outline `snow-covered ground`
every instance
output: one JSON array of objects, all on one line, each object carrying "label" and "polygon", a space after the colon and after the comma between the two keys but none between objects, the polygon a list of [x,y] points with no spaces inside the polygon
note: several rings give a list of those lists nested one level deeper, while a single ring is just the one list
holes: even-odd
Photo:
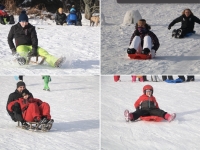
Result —
[{"label": "snow-covered ground", "polygon": [[[101,70],[102,74],[129,74],[134,73],[141,74],[198,74],[200,71],[200,27],[199,23],[195,24],[195,28],[196,34],[184,39],[175,39],[171,37],[172,30],[180,27],[180,22],[174,25],[171,30],[168,30],[168,26],[171,21],[176,18],[180,16],[182,12],[185,8],[190,8],[195,15],[200,19],[200,4],[144,4],[119,4],[114,0],[101,0],[102,7],[101,11],[105,17],[106,24],[101,26]],[[157,52],[155,59],[142,61],[143,60],[130,60],[127,55],[126,51],[129,45],[130,40],[131,36],[135,29],[135,25],[126,26],[122,26],[123,19],[127,10],[138,10],[143,18],[146,19],[147,23],[151,25],[151,30],[156,34],[159,39],[160,43],[160,47]]]},{"label": "snow-covered ground", "polygon": [[[100,73],[100,62],[99,64],[100,56],[100,26],[96,27],[90,27],[90,22],[84,18],[84,14],[82,22],[83,26],[57,26],[53,20],[49,20],[33,19],[29,19],[29,22],[36,27],[36,31],[38,36],[38,45],[46,50],[51,54],[57,57],[66,56],[66,61],[62,67],[58,69],[53,68],[46,64],[40,66],[38,65],[19,66],[17,62],[16,62],[11,54],[11,50],[10,49],[7,41],[7,37],[11,27],[11,25],[0,25],[0,48],[1,46],[0,53],[0,74],[3,75],[26,74],[30,75],[37,74],[43,75],[41,74],[62,75],[73,75],[71,74],[82,75],[86,74],[89,75],[95,75]],[[18,16],[15,16],[15,22],[18,23]]]},{"label": "snow-covered ground", "polygon": [[[113,76],[102,76],[101,81],[101,149],[104,150],[120,150],[124,149],[129,150],[147,150],[151,149],[160,150],[186,150],[190,149],[194,150],[198,150],[200,147],[199,138],[200,140],[200,129],[199,131],[200,121],[199,117],[200,115],[200,103],[199,99],[200,95],[199,88],[200,80],[200,76],[195,76],[196,80],[195,82],[187,82],[174,84],[170,83],[162,82],[139,82],[131,83],[131,76],[121,76],[121,82],[114,82]],[[153,85],[154,91],[154,96],[155,96],[160,108],[170,113],[176,112],[177,116],[176,119],[170,123],[166,121],[158,122],[137,121],[133,122],[125,122],[124,115],[124,110],[129,108],[130,112],[135,112],[134,103],[139,97],[143,92],[142,87],[147,84]],[[178,76],[172,76],[176,79]],[[151,78],[147,75],[148,79]]]},{"label": "snow-covered ground", "polygon": [[17,81],[15,80],[13,76],[0,76],[1,85],[0,89],[1,93],[0,110],[0,115],[1,119],[0,126],[0,150],[11,150],[9,149],[17,150],[42,150],[46,149],[51,150],[62,150],[66,149],[71,150],[78,149],[89,150],[87,149],[95,150],[99,149],[99,80],[99,76],[51,76],[52,80],[49,84],[51,92],[43,91],[43,81],[41,76],[25,76],[24,81],[26,84],[28,90],[32,93],[34,97],[42,100],[49,103],[51,108],[51,116],[55,121],[51,131],[43,133],[41,132],[37,132],[27,131],[16,127],[17,123],[13,122],[8,114],[6,110],[6,105],[9,94],[15,90]]}]

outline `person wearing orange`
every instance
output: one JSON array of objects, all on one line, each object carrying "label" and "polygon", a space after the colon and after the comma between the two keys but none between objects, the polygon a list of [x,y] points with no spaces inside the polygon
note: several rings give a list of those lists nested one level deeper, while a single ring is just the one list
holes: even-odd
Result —
[{"label": "person wearing orange", "polygon": [[[52,121],[51,118],[50,111],[50,107],[48,103],[44,102],[43,102],[39,99],[31,97],[30,96],[26,91],[23,91],[22,94],[23,97],[9,103],[8,106],[8,110],[12,112],[13,110],[13,108],[16,104],[17,103],[19,104],[22,111],[22,115],[24,120],[28,122],[39,122],[39,124],[46,124],[50,121]],[[48,130],[50,130],[49,128]]]},{"label": "person wearing orange", "polygon": [[136,109],[136,111],[131,113],[127,110],[126,109],[124,113],[126,121],[133,121],[138,119],[139,117],[144,116],[156,116],[161,117],[170,122],[175,119],[176,115],[175,113],[171,114],[168,113],[161,109],[160,109],[155,97],[153,95],[153,87],[150,85],[145,85],[143,88],[143,96],[142,94],[139,98],[135,103],[134,106]]}]

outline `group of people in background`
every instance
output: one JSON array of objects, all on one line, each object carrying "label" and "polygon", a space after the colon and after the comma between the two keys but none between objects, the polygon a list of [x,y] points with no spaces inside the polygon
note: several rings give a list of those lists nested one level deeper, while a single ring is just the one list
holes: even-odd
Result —
[{"label": "group of people in background", "polygon": [[[157,76],[152,75],[151,77],[151,81],[156,82],[170,80],[174,80],[173,76],[171,75],[162,75],[162,80]],[[132,82],[136,82],[137,77],[138,79],[138,81],[143,82],[150,81],[148,80],[146,75],[131,75]],[[186,82],[195,81],[195,76],[193,75],[187,75],[186,79],[184,75],[178,75],[178,79],[182,80],[180,81],[182,82]],[[121,81],[120,79],[120,75],[114,75],[114,80],[115,82],[119,82]]]},{"label": "group of people in background", "polygon": [[72,5],[72,9],[71,7],[68,17],[64,12],[63,14],[63,9],[61,8],[60,7],[56,13],[56,15],[55,19],[56,25],[71,25],[82,26],[82,21],[81,23],[82,17],[81,13],[79,9],[76,9],[74,5]]}]

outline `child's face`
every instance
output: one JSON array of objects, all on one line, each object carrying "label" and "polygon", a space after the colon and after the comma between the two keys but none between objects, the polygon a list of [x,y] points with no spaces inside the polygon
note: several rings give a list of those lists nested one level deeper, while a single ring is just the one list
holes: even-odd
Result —
[{"label": "child's face", "polygon": [[146,90],[146,95],[150,97],[152,94],[152,90]]},{"label": "child's face", "polygon": [[25,99],[29,99],[27,98],[29,97],[27,93],[26,95],[22,97]]}]

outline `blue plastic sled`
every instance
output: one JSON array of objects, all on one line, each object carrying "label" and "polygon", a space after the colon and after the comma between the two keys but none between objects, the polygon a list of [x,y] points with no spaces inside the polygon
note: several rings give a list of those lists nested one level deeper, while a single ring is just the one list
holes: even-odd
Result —
[{"label": "blue plastic sled", "polygon": [[183,80],[179,78],[175,80],[168,80],[170,79],[165,80],[165,82],[170,83],[182,83],[183,81]]},{"label": "blue plastic sled", "polygon": [[19,79],[19,77],[18,76],[14,76],[14,78],[17,82]]},{"label": "blue plastic sled", "polygon": [[196,31],[194,31],[189,33],[188,33],[184,36],[187,37],[188,37],[196,33]]}]

